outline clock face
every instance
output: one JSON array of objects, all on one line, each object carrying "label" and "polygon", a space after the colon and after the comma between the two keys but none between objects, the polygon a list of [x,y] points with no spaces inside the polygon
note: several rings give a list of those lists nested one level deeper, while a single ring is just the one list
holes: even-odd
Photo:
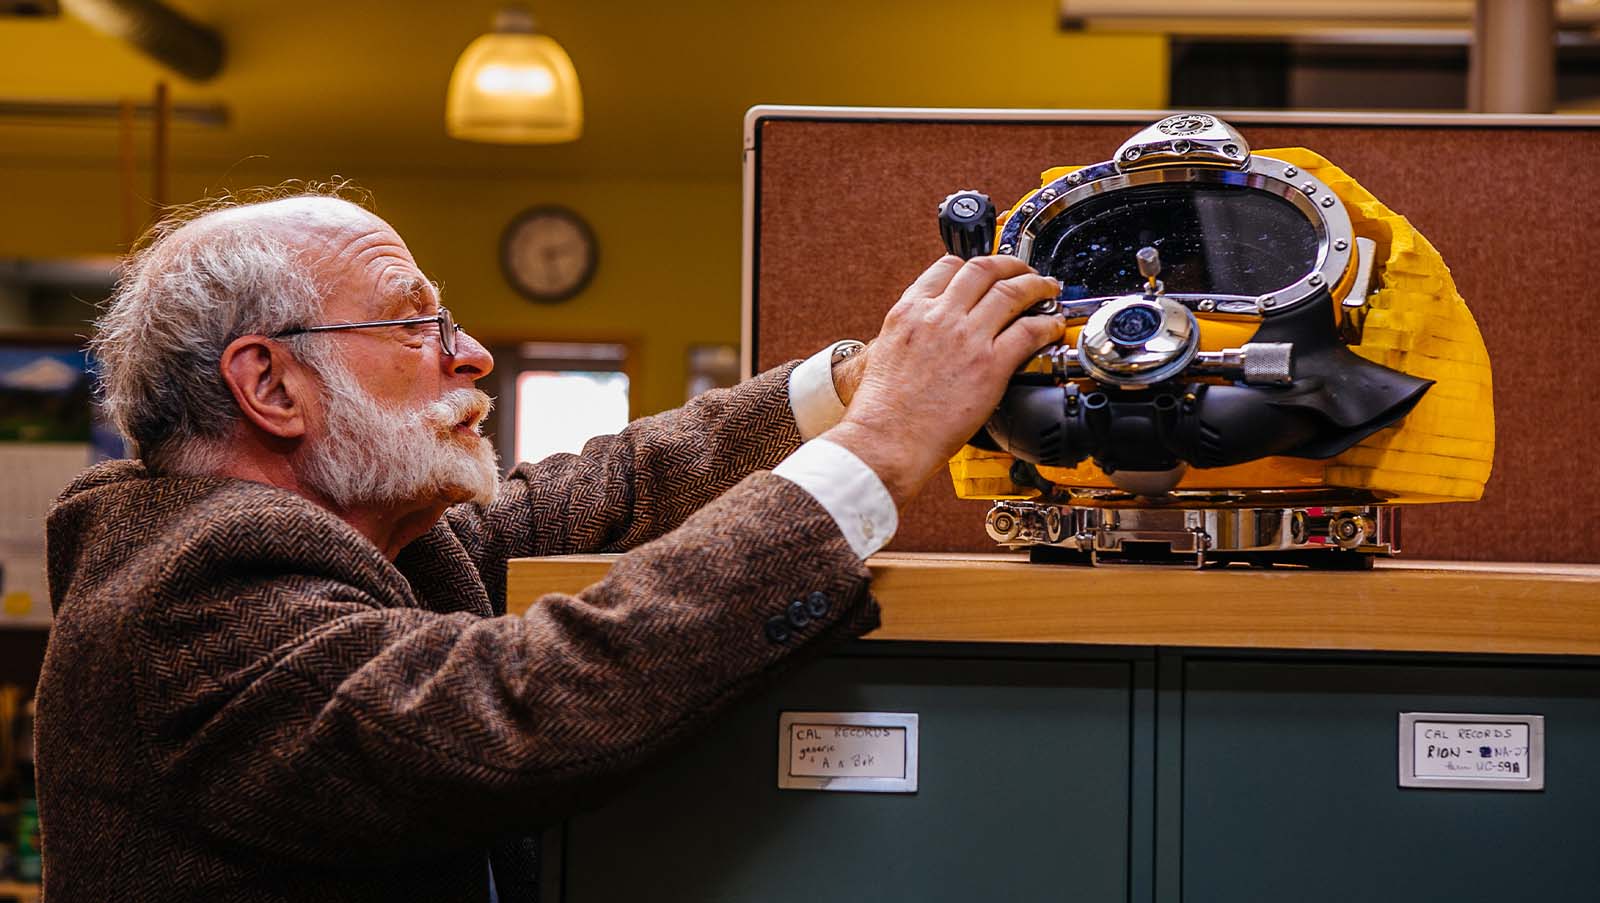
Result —
[{"label": "clock face", "polygon": [[532,300],[550,302],[565,300],[579,293],[593,276],[597,261],[597,245],[592,230],[576,213],[563,207],[547,206],[529,209],[518,215],[507,227],[502,237],[501,262],[507,279],[515,289]]}]

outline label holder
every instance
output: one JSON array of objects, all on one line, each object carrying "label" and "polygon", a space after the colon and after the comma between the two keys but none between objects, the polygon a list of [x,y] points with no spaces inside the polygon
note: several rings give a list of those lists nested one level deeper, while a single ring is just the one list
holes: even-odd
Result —
[{"label": "label holder", "polygon": [[[785,789],[842,791],[880,793],[915,793],[918,789],[919,715],[914,713],[785,711],[780,713],[778,743],[778,788]],[[796,774],[793,769],[797,728],[814,727],[824,730],[845,727],[888,730],[890,734],[903,736],[903,768],[898,776],[862,776],[846,772],[835,776]]]},{"label": "label holder", "polygon": [[[1399,714],[1398,737],[1398,786],[1408,788],[1537,791],[1544,791],[1544,716],[1421,712],[1403,712]],[[1497,725],[1523,726],[1527,733],[1527,748],[1521,760],[1526,762],[1525,774],[1520,777],[1507,777],[1495,772],[1487,772],[1482,776],[1475,776],[1468,770],[1455,777],[1418,774],[1416,769],[1417,729],[1420,724],[1425,728],[1435,724],[1448,727],[1493,729]],[[1493,738],[1487,738],[1481,744],[1474,740],[1456,740],[1454,745],[1475,746],[1497,752]],[[1499,761],[1498,756],[1490,756],[1492,760]]]}]

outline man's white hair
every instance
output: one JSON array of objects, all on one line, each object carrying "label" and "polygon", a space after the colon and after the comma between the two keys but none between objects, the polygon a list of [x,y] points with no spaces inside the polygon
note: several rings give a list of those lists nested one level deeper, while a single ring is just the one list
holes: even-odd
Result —
[{"label": "man's white hair", "polygon": [[[276,187],[211,198],[179,210],[152,227],[125,263],[90,348],[100,367],[102,403],[131,448],[153,471],[175,473],[205,473],[216,469],[221,451],[216,441],[230,434],[239,417],[237,405],[220,374],[220,354],[235,337],[252,334],[268,335],[314,322],[323,307],[323,290],[307,262],[275,234],[270,225],[245,216],[218,228],[184,228],[209,215],[260,203],[302,197],[330,197],[365,206],[366,196],[342,180],[325,183],[290,182]],[[311,345],[294,339],[286,339],[299,358],[306,359]]]}]

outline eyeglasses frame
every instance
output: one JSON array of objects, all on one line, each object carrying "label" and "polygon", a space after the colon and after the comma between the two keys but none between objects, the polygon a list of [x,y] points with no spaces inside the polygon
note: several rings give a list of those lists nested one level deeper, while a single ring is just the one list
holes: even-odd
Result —
[{"label": "eyeglasses frame", "polygon": [[306,333],[325,332],[377,327],[422,325],[429,323],[437,323],[439,327],[441,349],[446,356],[454,357],[456,348],[455,334],[461,331],[461,326],[455,322],[447,308],[440,306],[438,314],[416,317],[309,326],[286,330],[273,334],[268,338],[278,338]]}]

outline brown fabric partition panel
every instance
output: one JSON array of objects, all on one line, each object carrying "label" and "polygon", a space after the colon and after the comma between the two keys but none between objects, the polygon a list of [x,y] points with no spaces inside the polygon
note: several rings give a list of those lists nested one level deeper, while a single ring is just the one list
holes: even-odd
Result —
[{"label": "brown fabric partition panel", "polygon": [[[1230,118],[1255,149],[1303,145],[1322,154],[1407,218],[1440,250],[1485,337],[1494,369],[1497,447],[1493,474],[1481,502],[1411,507],[1406,511],[1404,549],[1408,557],[1472,560],[1600,561],[1600,539],[1581,519],[1600,508],[1600,260],[1595,250],[1600,238],[1600,128],[1484,125],[1255,125],[1244,115]],[[991,122],[773,117],[756,120],[751,360],[761,369],[807,355],[841,337],[871,338],[903,287],[942,252],[934,213],[945,195],[963,187],[984,190],[1002,210],[1039,183],[1039,174],[1051,166],[1107,160],[1144,122]],[[982,526],[987,502],[957,500],[947,479],[935,479],[905,511],[892,549],[926,551],[993,550]]]}]

